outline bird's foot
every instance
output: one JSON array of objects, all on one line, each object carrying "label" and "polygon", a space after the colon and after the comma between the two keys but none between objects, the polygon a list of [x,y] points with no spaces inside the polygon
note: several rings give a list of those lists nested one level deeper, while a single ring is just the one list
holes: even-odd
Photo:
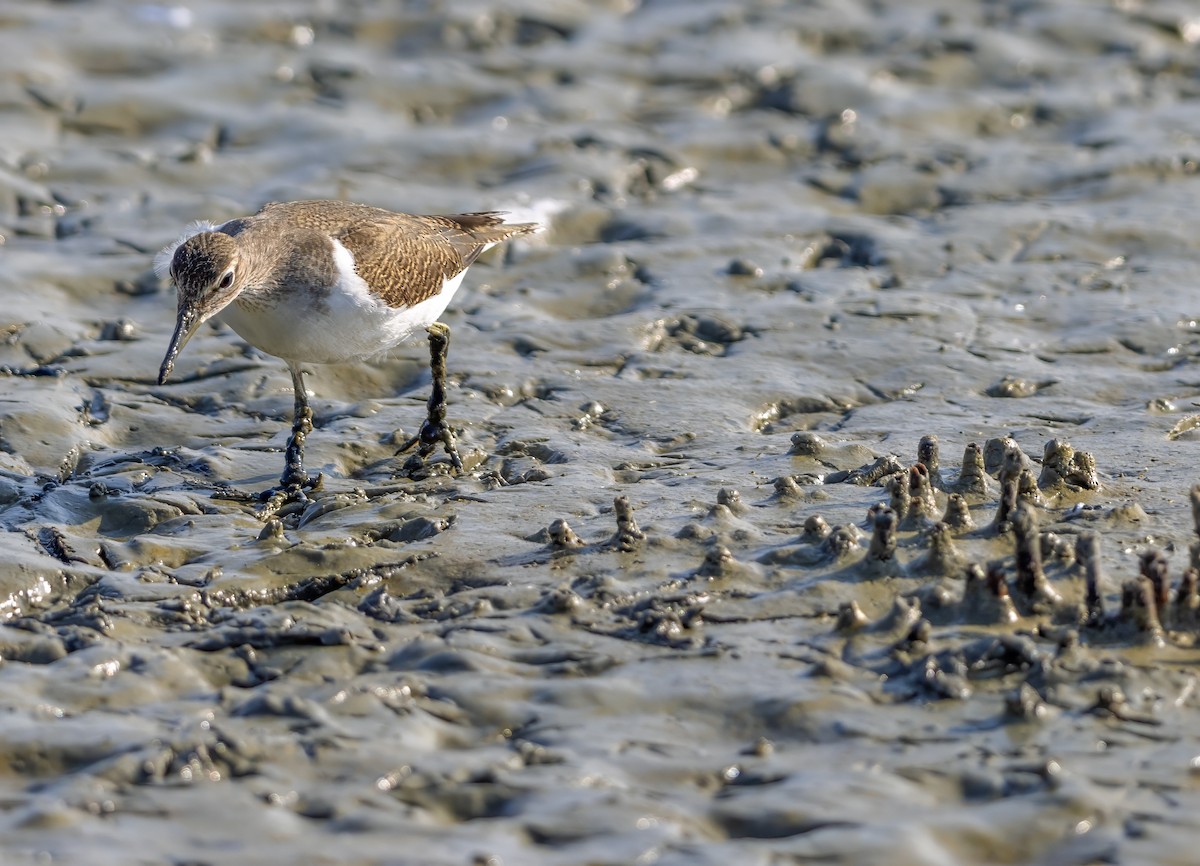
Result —
[{"label": "bird's foot", "polygon": [[414,446],[418,449],[405,463],[404,469],[408,474],[417,471],[427,463],[429,457],[440,444],[446,452],[455,471],[462,472],[463,462],[457,448],[454,434],[450,427],[442,421],[431,417],[425,420],[417,434],[409,438],[397,451],[397,455],[409,452]]},{"label": "bird's foot", "polygon": [[305,507],[312,502],[307,492],[320,490],[323,485],[324,476],[320,472],[314,477],[302,471],[295,473],[289,468],[281,478],[279,485],[262,492],[258,498],[260,504],[254,513],[258,519],[265,522],[283,512]]}]

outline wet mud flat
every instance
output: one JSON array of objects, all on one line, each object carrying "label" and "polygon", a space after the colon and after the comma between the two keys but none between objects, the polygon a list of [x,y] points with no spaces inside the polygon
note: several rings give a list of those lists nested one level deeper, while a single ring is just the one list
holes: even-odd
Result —
[{"label": "wet mud flat", "polygon": [[[249,4],[27,3],[0,14],[0,236],[0,614],[0,842],[6,863],[772,864],[785,863],[1192,863],[1198,809],[1197,582],[1195,213],[1200,22],[1190,4],[928,3]],[[394,451],[424,419],[427,350],[418,344],[364,366],[313,369],[308,465],[325,476],[313,503],[263,523],[231,493],[266,490],[281,472],[291,403],[287,369],[215,324],[193,338],[166,387],[154,383],[173,321],[174,297],[149,271],[153,255],[193,219],[231,219],[273,199],[339,197],[417,213],[501,209],[548,227],[475,265],[450,310],[450,411],[468,471],[410,465]]]}]

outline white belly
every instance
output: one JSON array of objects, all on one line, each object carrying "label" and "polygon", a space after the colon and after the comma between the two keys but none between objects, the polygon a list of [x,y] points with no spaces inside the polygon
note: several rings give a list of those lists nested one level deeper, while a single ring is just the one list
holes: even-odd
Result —
[{"label": "white belly", "polygon": [[378,300],[353,270],[349,253],[340,243],[334,242],[341,279],[319,303],[313,303],[313,296],[293,295],[281,298],[269,296],[273,303],[259,295],[246,304],[238,298],[221,312],[221,318],[245,340],[263,351],[286,360],[313,363],[336,363],[360,360],[377,355],[409,339],[442,315],[465,275],[465,271],[445,281],[441,292],[411,307],[392,308]]}]

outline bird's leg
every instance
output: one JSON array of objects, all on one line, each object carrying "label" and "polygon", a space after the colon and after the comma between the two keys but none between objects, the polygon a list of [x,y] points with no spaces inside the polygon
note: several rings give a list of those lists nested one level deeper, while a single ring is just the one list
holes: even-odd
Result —
[{"label": "bird's leg", "polygon": [[307,435],[313,431],[313,414],[308,401],[301,368],[297,362],[287,362],[292,377],[294,393],[294,406],[292,430],[286,446],[285,459],[285,469],[280,480],[280,486],[284,488],[307,486],[312,482],[303,467],[303,450]]},{"label": "bird's leg", "polygon": [[289,361],[288,366],[292,378],[294,393],[294,409],[292,430],[287,443],[285,455],[285,469],[281,476],[279,486],[264,492],[261,498],[263,502],[257,513],[260,519],[265,520],[274,515],[284,506],[293,502],[302,503],[307,502],[306,489],[318,489],[323,478],[319,473],[314,479],[303,468],[303,449],[307,435],[313,431],[313,414],[308,401],[300,363]]},{"label": "bird's leg", "polygon": [[463,465],[456,447],[454,433],[445,423],[447,411],[445,389],[447,373],[446,365],[450,328],[442,322],[434,322],[428,326],[432,382],[432,387],[427,410],[427,416],[418,433],[404,444],[398,453],[406,451],[416,445],[418,458],[425,459],[441,443],[455,470],[462,471]]}]

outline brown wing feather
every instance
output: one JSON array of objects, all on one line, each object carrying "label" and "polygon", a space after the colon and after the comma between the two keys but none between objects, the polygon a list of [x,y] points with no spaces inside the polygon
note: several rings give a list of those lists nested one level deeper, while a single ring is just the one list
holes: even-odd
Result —
[{"label": "brown wing feather", "polygon": [[266,205],[255,217],[265,221],[283,218],[300,227],[316,229],[336,237],[355,256],[355,267],[360,276],[391,306],[411,306],[441,291],[445,280],[454,277],[470,266],[489,245],[539,229],[537,224],[505,224],[502,213],[492,212],[429,216],[403,214],[343,201],[275,203]]}]

